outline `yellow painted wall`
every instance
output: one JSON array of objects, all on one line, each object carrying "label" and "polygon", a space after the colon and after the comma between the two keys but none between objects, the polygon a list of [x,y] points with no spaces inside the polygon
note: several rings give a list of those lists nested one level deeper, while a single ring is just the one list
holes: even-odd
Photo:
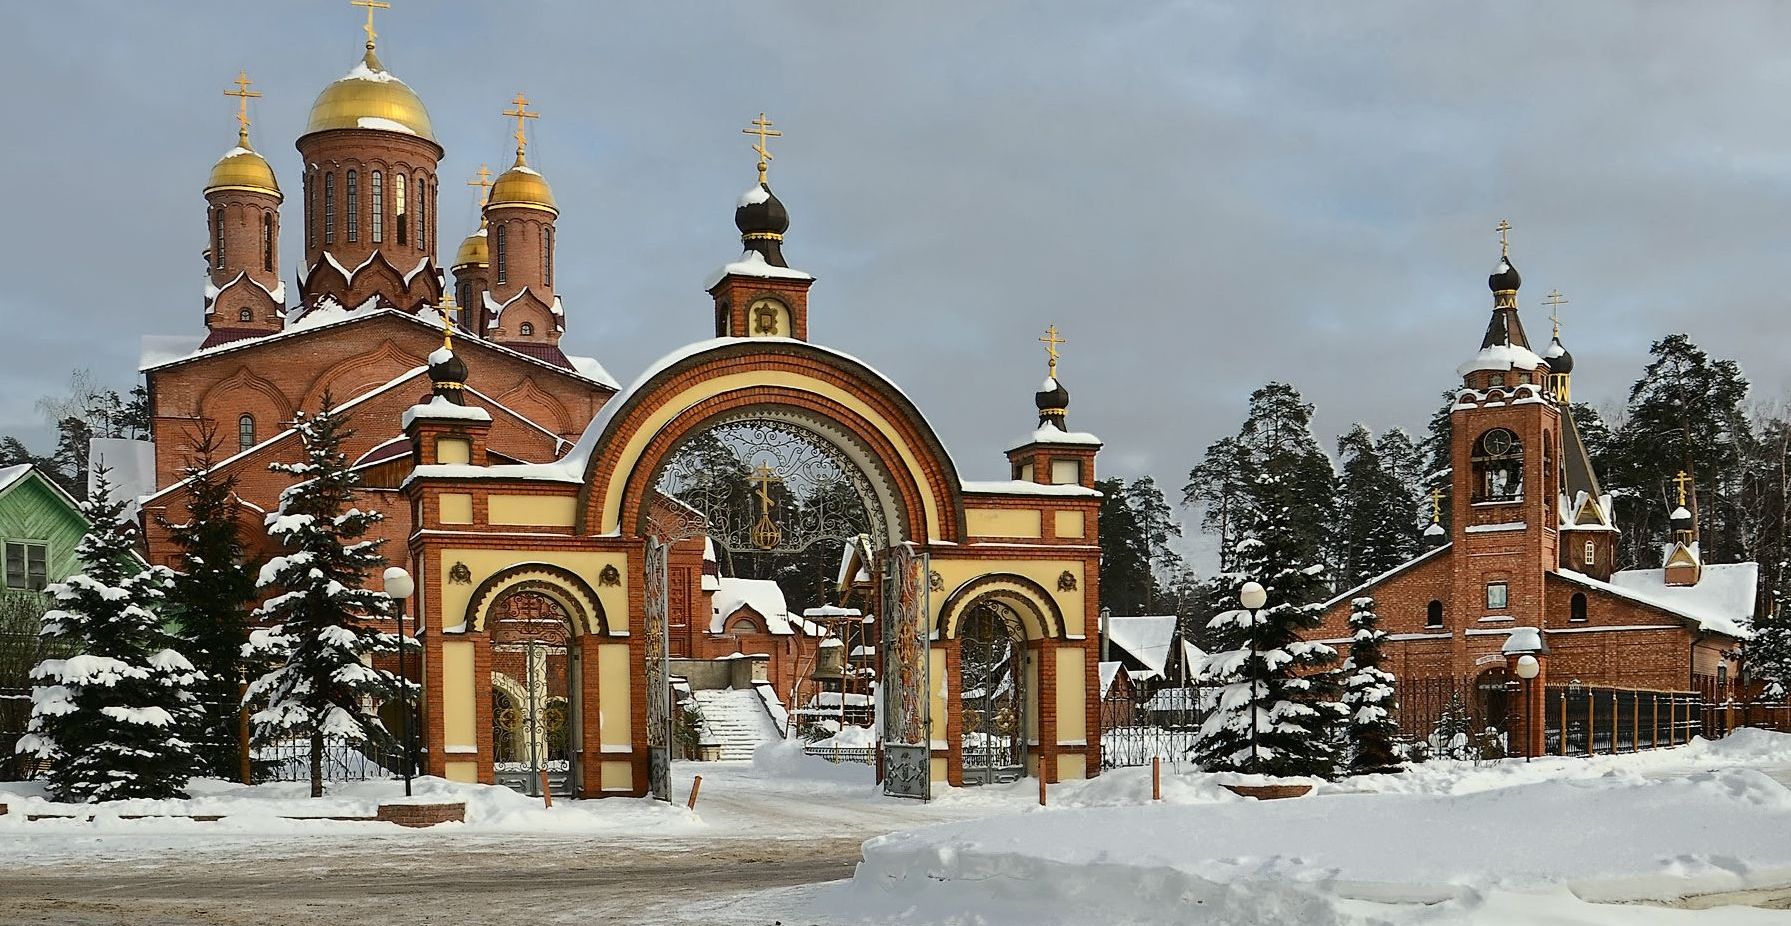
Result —
[{"label": "yellow painted wall", "polygon": [[445,493],[438,496],[438,517],[441,522],[453,524],[469,524],[473,522],[473,514],[472,495],[464,493]]},{"label": "yellow painted wall", "polygon": [[[1080,637],[1085,631],[1084,597],[1081,590],[1088,580],[1082,560],[950,560],[935,554],[931,561],[931,568],[940,574],[945,591],[931,593],[932,626],[936,626],[946,600],[955,589],[973,579],[992,573],[1011,573],[1029,578],[1048,591],[1063,615],[1067,634]],[[1078,591],[1056,592],[1059,574],[1068,569],[1077,579]]]},{"label": "yellow painted wall", "polygon": [[939,757],[931,758],[929,765],[931,781],[943,785],[948,784],[948,759]]},{"label": "yellow painted wall", "polygon": [[574,496],[500,495],[492,495],[487,498],[489,523],[497,525],[546,526],[572,526],[575,519],[577,500]]},{"label": "yellow painted wall", "polygon": [[971,508],[966,510],[966,530],[973,537],[999,537],[1032,539],[1042,537],[1042,516],[1040,510],[1012,509],[981,509]]},{"label": "yellow painted wall", "polygon": [[478,766],[477,762],[461,761],[451,761],[445,763],[445,777],[451,781],[467,783],[478,783]]},{"label": "yellow painted wall", "polygon": [[448,640],[443,643],[441,690],[444,730],[444,747],[476,747],[476,697],[478,689],[474,679],[474,645],[468,640]]},{"label": "yellow painted wall", "polygon": [[1051,483],[1056,484],[1077,484],[1082,479],[1081,460],[1071,459],[1053,459],[1051,466]]},{"label": "yellow painted wall", "polygon": [[471,459],[471,442],[464,438],[438,437],[435,442],[435,449],[437,462],[443,464],[469,464]]},{"label": "yellow painted wall", "polygon": [[626,444],[603,500],[602,531],[610,533],[619,529],[622,497],[627,479],[638,463],[646,445],[671,418],[708,398],[737,390],[776,386],[826,397],[863,417],[891,442],[911,476],[922,488],[922,498],[927,537],[941,538],[940,515],[923,468],[919,465],[920,455],[906,444],[893,424],[857,397],[831,384],[784,371],[760,371],[705,379],[673,397],[652,414]]},{"label": "yellow painted wall", "polygon": [[1080,742],[1086,739],[1086,692],[1084,653],[1080,647],[1059,647],[1056,651],[1056,701],[1057,737],[1059,742]]},{"label": "yellow painted wall", "polygon": [[603,791],[630,791],[633,787],[631,763],[626,761],[606,761],[601,763],[600,773]]},{"label": "yellow painted wall", "polygon": [[1059,781],[1067,781],[1078,780],[1086,778],[1086,760],[1084,756],[1079,754],[1060,754],[1057,758],[1057,772]]},{"label": "yellow painted wall", "polygon": [[599,743],[603,746],[628,746],[632,744],[630,727],[632,686],[629,647],[625,644],[603,644],[598,649],[600,692],[600,720]]},{"label": "yellow painted wall", "polygon": [[931,745],[935,749],[947,748],[948,737],[946,703],[948,697],[956,697],[947,674],[946,652],[942,649],[933,648],[929,650],[929,668]]},{"label": "yellow painted wall", "polygon": [[1064,510],[1055,512],[1055,533],[1058,538],[1081,538],[1085,536],[1086,526],[1084,512],[1077,510]]},{"label": "yellow painted wall", "polygon": [[[500,550],[466,549],[447,549],[442,551],[438,567],[440,575],[449,575],[454,563],[465,563],[471,572],[471,581],[467,583],[448,583],[442,586],[440,596],[440,626],[452,627],[467,620],[466,610],[472,593],[485,579],[498,572],[522,562],[537,562],[560,566],[580,576],[596,593],[603,606],[611,633],[626,633],[629,625],[627,591],[631,576],[625,553],[548,551],[532,551],[526,554]],[[615,565],[622,577],[621,582],[614,587],[602,587],[597,580],[604,565]]]}]

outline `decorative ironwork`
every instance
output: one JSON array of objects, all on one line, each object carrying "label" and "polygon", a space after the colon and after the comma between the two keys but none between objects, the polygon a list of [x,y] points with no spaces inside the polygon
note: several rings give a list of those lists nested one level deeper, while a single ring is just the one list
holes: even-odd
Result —
[{"label": "decorative ironwork", "polygon": [[644,591],[645,683],[647,705],[648,786],[654,799],[670,802],[670,751],[672,740],[671,694],[667,678],[668,562],[670,544],[657,537],[648,537],[645,546]]},{"label": "decorative ironwork", "polygon": [[936,571],[929,570],[928,575],[928,588],[930,592],[941,593],[944,591],[944,581],[942,575]]},{"label": "decorative ironwork", "polygon": [[1014,780],[1023,776],[1025,768],[1024,710],[1026,705],[1024,629],[1018,615],[1008,606],[987,597],[972,604],[962,619],[958,634],[960,673],[960,698],[963,708],[962,747],[964,783],[983,784]]},{"label": "decorative ironwork", "polygon": [[1061,592],[1069,592],[1078,590],[1078,580],[1074,573],[1068,570],[1064,570],[1060,574],[1057,581],[1057,590]]},{"label": "decorative ironwork", "polygon": [[604,587],[620,587],[620,573],[616,566],[610,564],[603,567],[599,574],[598,581],[599,586]]},{"label": "decorative ironwork", "polygon": [[547,787],[555,794],[570,795],[575,778],[567,728],[571,701],[559,691],[571,692],[571,616],[564,605],[532,582],[504,592],[491,606],[488,616],[494,659],[503,663],[506,671],[492,671],[492,713],[494,757],[498,782],[532,795],[541,794],[543,772],[547,772]]},{"label": "decorative ironwork", "polygon": [[799,553],[820,541],[848,541],[862,533],[885,537],[877,494],[863,470],[835,443],[799,423],[766,415],[725,421],[689,438],[670,456],[656,484],[659,491],[691,507],[707,524],[707,535],[719,547],[734,553]]},{"label": "decorative ironwork", "polygon": [[882,628],[879,719],[885,760],[885,794],[930,799],[931,731],[929,673],[930,604],[929,557],[905,542],[891,547],[884,554]]},{"label": "decorative ironwork", "polygon": [[470,569],[464,562],[456,562],[449,569],[448,577],[451,584],[472,584],[472,575]]}]

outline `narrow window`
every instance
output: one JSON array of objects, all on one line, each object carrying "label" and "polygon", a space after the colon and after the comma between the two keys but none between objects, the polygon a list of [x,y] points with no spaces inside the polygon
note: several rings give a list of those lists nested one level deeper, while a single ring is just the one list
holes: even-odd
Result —
[{"label": "narrow window", "polygon": [[397,172],[394,176],[394,200],[395,232],[397,244],[404,245],[409,243],[407,204],[406,195],[406,175]]},{"label": "narrow window", "polygon": [[349,170],[346,176],[346,200],[345,204],[346,222],[346,239],[348,243],[358,243],[358,176],[357,171]]},{"label": "narrow window", "polygon": [[520,334],[523,336],[532,336],[534,333],[534,328],[531,322],[522,322],[520,325]]},{"label": "narrow window", "polygon": [[1508,608],[1508,584],[1504,582],[1493,582],[1486,585],[1486,606],[1489,611],[1502,611]]},{"label": "narrow window", "polygon": [[225,263],[225,213],[221,207],[214,211],[214,241],[212,258],[214,269],[221,269]]},{"label": "narrow window", "polygon": [[252,415],[245,413],[239,417],[238,428],[239,450],[247,450],[255,445],[255,423]]},{"label": "narrow window", "polygon": [[1584,543],[1583,554],[1584,565],[1591,566],[1595,565],[1596,559],[1596,554],[1595,543],[1589,540]]},{"label": "narrow window", "polygon": [[1574,622],[1585,622],[1587,618],[1587,596],[1582,593],[1576,593],[1572,598],[1570,604],[1570,620]]},{"label": "narrow window", "polygon": [[324,241],[325,245],[335,244],[335,185],[333,172],[325,173],[324,186]]},{"label": "narrow window", "polygon": [[1428,603],[1426,622],[1426,626],[1430,628],[1441,628],[1443,624],[1443,616],[1444,612],[1443,603],[1439,600],[1432,600]]},{"label": "narrow window", "polygon": [[315,224],[317,220],[315,197],[316,193],[314,172],[309,171],[305,174],[304,181],[305,213],[305,245],[307,252],[315,246]]},{"label": "narrow window", "polygon": [[47,545],[39,543],[17,542],[6,542],[5,547],[5,577],[7,588],[36,591],[41,591],[47,584]]},{"label": "narrow window", "polygon": [[245,307],[239,310],[238,320],[241,322],[250,322],[253,320],[252,315],[252,309]]},{"label": "narrow window", "polygon": [[275,222],[274,215],[270,212],[263,215],[262,241],[263,263],[264,271],[274,272],[274,242]]},{"label": "narrow window", "polygon": [[384,217],[383,206],[383,179],[382,172],[376,170],[371,173],[371,241],[376,244],[383,242]]},{"label": "narrow window", "polygon": [[549,225],[544,227],[543,247],[544,284],[550,288],[553,284],[553,226]]},{"label": "narrow window", "polygon": [[428,199],[426,183],[420,171],[415,176],[415,181],[412,187],[416,203],[416,237],[417,245],[420,249],[427,250],[428,244],[427,203]]},{"label": "narrow window", "polygon": [[496,253],[495,282],[501,284],[507,282],[507,242],[506,227],[500,223],[495,229],[495,245]]}]

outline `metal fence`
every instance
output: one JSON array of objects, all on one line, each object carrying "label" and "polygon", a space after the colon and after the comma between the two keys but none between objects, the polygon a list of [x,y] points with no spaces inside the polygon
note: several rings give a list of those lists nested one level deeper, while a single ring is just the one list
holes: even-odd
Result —
[{"label": "metal fence", "polygon": [[1664,691],[1567,685],[1548,686],[1544,694],[1544,751],[1551,755],[1588,755],[1635,751],[1683,744],[1693,736],[1704,735],[1704,702],[1698,693],[1687,691]]},{"label": "metal fence", "polygon": [[[401,778],[401,749],[383,749],[369,742],[356,742],[340,737],[329,737],[324,740],[322,762],[324,779],[331,781],[349,781]],[[257,747],[253,751],[259,775],[266,781],[310,781],[311,745],[309,738],[295,738]]]},{"label": "metal fence", "polygon": [[1200,725],[1206,714],[1198,688],[1164,688],[1139,700],[1128,696],[1107,697],[1101,701],[1101,766],[1106,769],[1149,765],[1154,758],[1160,758],[1174,770],[1192,766],[1191,756]]}]

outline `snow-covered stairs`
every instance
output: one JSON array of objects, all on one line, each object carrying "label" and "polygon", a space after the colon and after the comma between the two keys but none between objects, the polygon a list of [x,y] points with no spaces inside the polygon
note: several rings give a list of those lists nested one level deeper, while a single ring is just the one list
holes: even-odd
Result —
[{"label": "snow-covered stairs", "polygon": [[750,689],[697,690],[692,692],[704,719],[701,744],[718,746],[720,760],[751,760],[759,743],[778,738],[777,727],[769,715],[759,694]]}]

